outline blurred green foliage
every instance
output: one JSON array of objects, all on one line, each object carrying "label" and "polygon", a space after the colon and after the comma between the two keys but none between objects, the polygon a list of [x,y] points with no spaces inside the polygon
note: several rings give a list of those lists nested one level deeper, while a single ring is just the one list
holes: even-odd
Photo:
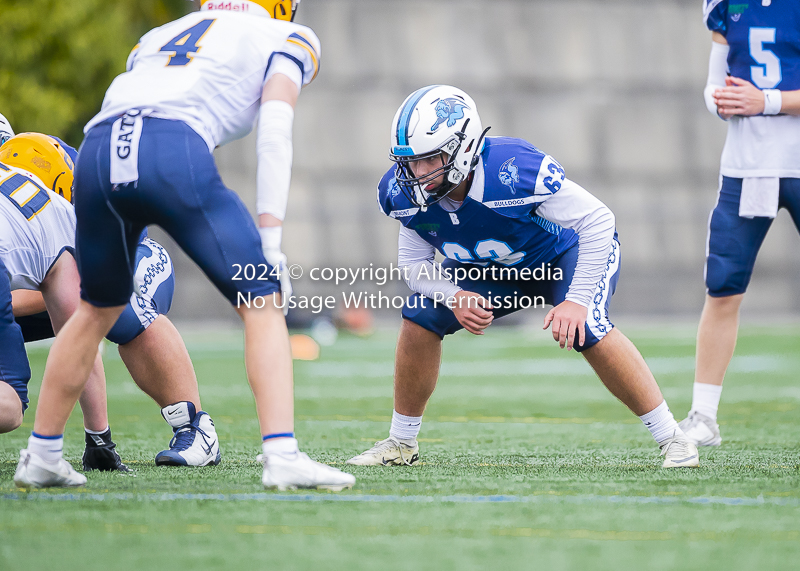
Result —
[{"label": "blurred green foliage", "polygon": [[193,3],[183,0],[0,0],[0,39],[0,113],[5,115],[16,132],[33,131],[59,136],[72,145],[78,146],[83,139],[82,126],[100,109],[105,91],[114,77],[123,72],[128,54],[141,36],[150,29],[179,17],[193,10]]}]

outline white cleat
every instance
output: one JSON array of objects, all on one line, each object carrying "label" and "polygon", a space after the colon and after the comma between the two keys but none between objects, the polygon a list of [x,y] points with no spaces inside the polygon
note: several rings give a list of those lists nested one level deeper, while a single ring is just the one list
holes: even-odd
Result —
[{"label": "white cleat", "polygon": [[87,482],[87,477],[75,471],[69,463],[62,458],[53,463],[47,462],[37,454],[23,448],[20,453],[20,460],[14,476],[14,482],[17,487],[22,488],[69,487],[84,486]]},{"label": "white cleat", "polygon": [[661,451],[660,455],[665,457],[662,467],[665,468],[690,467],[699,467],[699,455],[696,447],[685,435],[676,433],[673,437],[667,440],[660,445]]},{"label": "white cleat", "polygon": [[689,440],[698,446],[719,446],[722,441],[718,425],[712,418],[693,410],[689,412],[688,417],[679,423],[679,426]]},{"label": "white cleat", "polygon": [[300,488],[309,489],[322,489],[336,492],[351,488],[356,480],[354,476],[332,467],[312,460],[305,453],[299,452],[289,453],[278,453],[262,454],[257,457],[258,461],[262,462],[264,467],[262,482],[266,489],[277,489],[281,491]]},{"label": "white cleat", "polygon": [[376,442],[374,446],[368,450],[348,460],[346,464],[365,466],[393,466],[404,465],[411,466],[419,460],[419,446],[415,438],[411,444],[410,444],[390,436],[390,437],[384,440]]}]

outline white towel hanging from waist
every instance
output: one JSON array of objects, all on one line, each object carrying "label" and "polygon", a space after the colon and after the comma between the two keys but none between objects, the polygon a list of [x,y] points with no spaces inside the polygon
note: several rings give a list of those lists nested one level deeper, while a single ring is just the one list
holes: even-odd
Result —
[{"label": "white towel hanging from waist", "polygon": [[760,217],[776,218],[779,204],[779,197],[780,179],[776,177],[754,177],[752,178],[744,178],[742,182],[742,189],[739,207],[739,216],[747,218]]},{"label": "white towel hanging from waist", "polygon": [[138,181],[138,155],[144,117],[148,116],[153,111],[150,109],[131,109],[113,123],[110,144],[110,181],[113,185],[130,183]]}]

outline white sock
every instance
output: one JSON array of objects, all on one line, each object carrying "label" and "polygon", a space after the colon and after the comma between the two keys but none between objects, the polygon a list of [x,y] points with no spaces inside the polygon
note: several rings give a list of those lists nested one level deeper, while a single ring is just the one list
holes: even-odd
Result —
[{"label": "white sock", "polygon": [[390,433],[391,436],[399,440],[416,440],[421,428],[422,416],[416,417],[406,416],[393,411]]},{"label": "white sock", "polygon": [[668,406],[665,400],[660,405],[650,412],[639,417],[651,433],[653,437],[659,445],[676,434],[683,434]]},{"label": "white sock", "polygon": [[265,455],[273,453],[286,454],[295,453],[299,451],[297,438],[279,438],[269,439],[262,442],[262,450]]},{"label": "white sock", "polygon": [[36,454],[49,463],[54,463],[61,459],[63,455],[63,435],[55,436],[42,436],[32,433],[28,441],[28,450]]},{"label": "white sock", "polygon": [[716,421],[717,415],[722,389],[722,385],[717,385],[695,382],[693,386],[693,393],[692,410],[696,411]]}]

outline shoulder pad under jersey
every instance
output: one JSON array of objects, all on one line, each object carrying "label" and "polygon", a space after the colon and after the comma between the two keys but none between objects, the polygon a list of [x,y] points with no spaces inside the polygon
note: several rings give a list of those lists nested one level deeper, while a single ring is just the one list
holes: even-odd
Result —
[{"label": "shoulder pad under jersey", "polygon": [[378,204],[385,215],[399,220],[406,226],[413,216],[419,212],[419,208],[410,201],[401,190],[396,181],[396,166],[393,165],[382,178],[378,184],[377,193]]},{"label": "shoulder pad under jersey", "polygon": [[536,206],[557,192],[565,178],[564,170],[557,161],[525,140],[505,137],[492,137],[486,139],[486,145],[482,154],[484,174],[484,183],[483,194],[479,197],[484,206],[493,209],[506,216],[513,217],[527,216]]},{"label": "shoulder pad under jersey", "polygon": [[296,63],[300,69],[303,80],[303,85],[307,85],[312,82],[318,73],[321,51],[320,41],[312,30],[304,26],[297,26],[297,30],[290,34],[282,46],[276,50],[270,60],[276,55],[281,55]]},{"label": "shoulder pad under jersey", "polygon": [[725,36],[727,32],[728,0],[703,0],[703,14],[704,22],[709,30],[718,32]]}]

